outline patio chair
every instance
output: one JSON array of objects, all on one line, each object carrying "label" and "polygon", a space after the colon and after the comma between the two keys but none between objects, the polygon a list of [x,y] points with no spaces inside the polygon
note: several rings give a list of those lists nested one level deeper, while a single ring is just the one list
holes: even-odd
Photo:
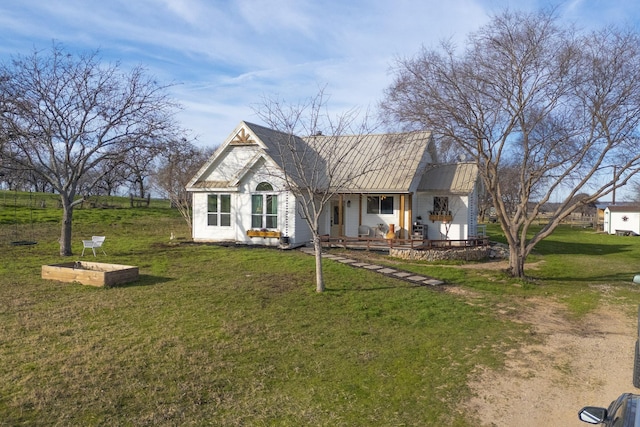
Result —
[{"label": "patio chair", "polygon": [[85,249],[89,248],[93,250],[94,258],[96,255],[96,248],[98,248],[102,251],[104,255],[106,255],[105,251],[101,248],[106,238],[105,236],[92,236],[92,240],[83,240],[83,248],[82,255],[80,256],[84,256]]},{"label": "patio chair", "polygon": [[373,234],[373,232],[371,228],[365,225],[360,225],[358,228],[358,237],[371,237]]}]

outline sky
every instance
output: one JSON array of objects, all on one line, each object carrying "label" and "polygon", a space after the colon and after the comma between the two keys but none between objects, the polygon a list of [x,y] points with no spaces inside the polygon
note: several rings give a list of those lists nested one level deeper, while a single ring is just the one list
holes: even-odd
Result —
[{"label": "sky", "polygon": [[255,110],[267,99],[277,99],[293,105],[318,94],[321,87],[328,96],[328,108],[335,115],[353,109],[374,111],[392,80],[395,59],[417,55],[422,46],[435,47],[440,40],[449,39],[462,46],[468,34],[488,22],[490,16],[505,9],[533,11],[545,7],[556,7],[561,20],[587,29],[610,25],[640,25],[640,2],[636,0],[572,0],[556,3],[538,0],[179,0],[0,0],[0,61],[50,48],[52,42],[61,43],[68,52],[81,53],[99,50],[104,62],[120,62],[124,70],[140,64],[162,84],[172,84],[168,92],[182,107],[178,119],[200,146],[219,146],[242,120],[261,124]]}]

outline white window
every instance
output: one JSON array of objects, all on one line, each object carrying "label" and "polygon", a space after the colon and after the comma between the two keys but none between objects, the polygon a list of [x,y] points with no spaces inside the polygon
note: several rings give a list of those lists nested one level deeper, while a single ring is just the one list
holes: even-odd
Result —
[{"label": "white window", "polygon": [[257,194],[252,194],[252,206],[251,227],[259,229],[273,229],[277,228],[278,221],[277,214],[278,205],[277,200],[277,195],[268,193],[273,191],[272,185],[266,182],[263,182],[257,185],[256,190]]},{"label": "white window", "polygon": [[208,194],[208,226],[231,226],[231,209],[230,194]]},{"label": "white window", "polygon": [[435,215],[451,215],[451,212],[449,210],[448,197],[434,196],[433,201],[433,209],[432,213]]},{"label": "white window", "polygon": [[367,214],[394,214],[394,196],[367,196]]}]

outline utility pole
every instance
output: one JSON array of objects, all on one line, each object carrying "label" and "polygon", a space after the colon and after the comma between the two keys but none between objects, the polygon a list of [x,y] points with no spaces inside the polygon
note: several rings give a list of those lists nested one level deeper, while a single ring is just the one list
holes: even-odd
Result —
[{"label": "utility pole", "polygon": [[615,165],[613,165],[613,182],[612,201],[612,205],[615,205],[616,184],[616,176],[617,166]]}]

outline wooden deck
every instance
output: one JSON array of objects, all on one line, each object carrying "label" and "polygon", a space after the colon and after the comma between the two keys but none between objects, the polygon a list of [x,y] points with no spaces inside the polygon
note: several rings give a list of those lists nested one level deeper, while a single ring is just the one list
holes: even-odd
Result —
[{"label": "wooden deck", "polygon": [[337,247],[335,248],[358,249],[380,251],[387,251],[391,248],[402,248],[418,250],[446,249],[472,247],[485,246],[489,246],[489,241],[487,237],[480,237],[461,240],[432,240],[410,239],[399,239],[369,238],[341,236],[337,237],[323,236],[322,241],[323,247],[328,248]]}]

